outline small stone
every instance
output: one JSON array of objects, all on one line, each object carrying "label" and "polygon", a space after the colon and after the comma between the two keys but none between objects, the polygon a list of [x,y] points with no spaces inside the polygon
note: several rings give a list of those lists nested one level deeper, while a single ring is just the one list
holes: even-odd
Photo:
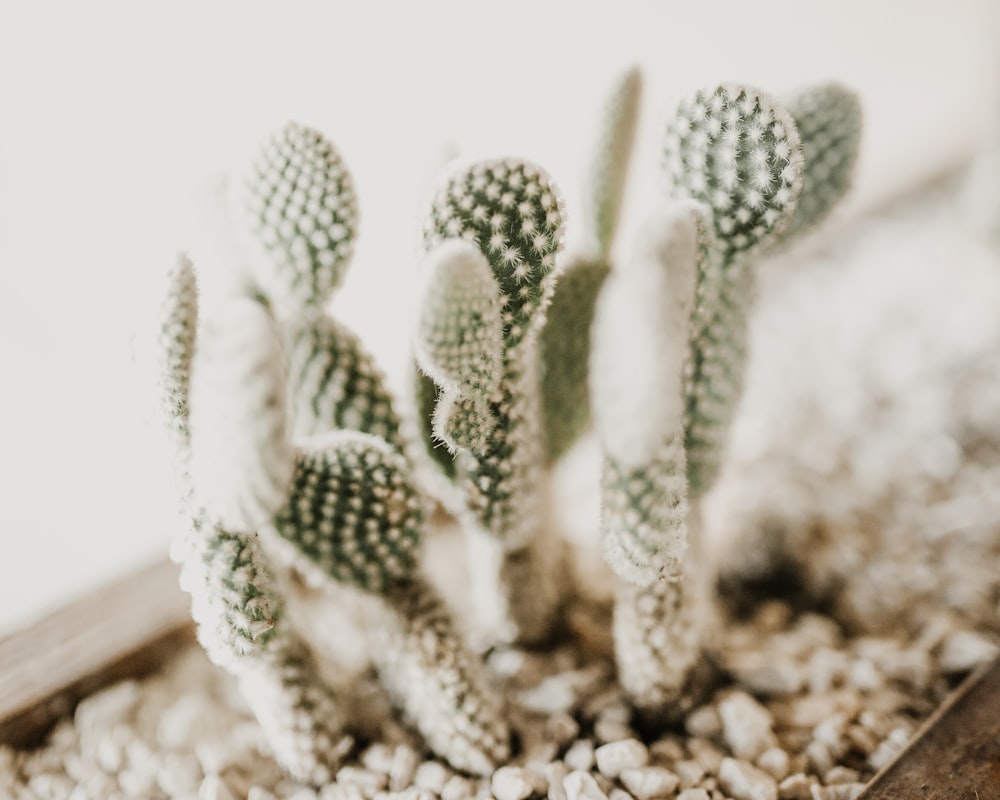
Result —
[{"label": "small stone", "polygon": [[774,718],[770,711],[749,695],[741,691],[735,691],[718,704],[718,712],[722,722],[723,736],[734,755],[738,758],[749,760],[755,759],[765,750],[778,744],[773,731]]},{"label": "small stone", "polygon": [[74,782],[64,774],[41,774],[33,777],[28,781],[28,788],[41,800],[63,800],[74,790]]},{"label": "small stone", "polygon": [[570,715],[565,713],[556,713],[546,719],[545,726],[545,736],[561,748],[576,739],[580,731],[579,723]]},{"label": "small stone", "polygon": [[198,790],[198,800],[236,800],[236,797],[225,781],[217,773],[212,773],[205,776]]},{"label": "small stone", "polygon": [[980,665],[994,659],[1000,651],[1000,647],[993,641],[981,634],[971,631],[956,631],[945,638],[941,646],[938,660],[941,670],[947,673],[962,673],[971,671]]},{"label": "small stone", "polygon": [[685,721],[685,730],[689,735],[709,739],[718,736],[722,730],[722,723],[717,709],[711,705],[705,705],[695,709],[690,713]]},{"label": "small stone", "polygon": [[669,770],[663,767],[644,767],[623,769],[618,778],[628,791],[638,800],[652,800],[670,795],[676,790],[680,782],[679,777]]},{"label": "small stone", "polygon": [[258,786],[252,786],[248,793],[247,800],[277,800],[276,796],[268,790]]},{"label": "small stone", "polygon": [[652,743],[649,748],[651,756],[655,761],[671,764],[685,758],[685,752],[684,747],[680,740],[673,736],[664,736]]},{"label": "small stone", "polygon": [[612,788],[608,795],[608,800],[635,800],[631,794],[620,788]]},{"label": "small stone", "polygon": [[593,775],[583,770],[572,770],[563,780],[563,786],[568,800],[608,800],[607,794],[602,790]]},{"label": "small stone", "polygon": [[450,770],[440,763],[435,761],[424,761],[417,768],[414,775],[413,782],[416,787],[426,789],[439,795],[443,788],[452,774]]},{"label": "small stone", "polygon": [[811,800],[811,788],[814,782],[807,776],[800,772],[792,775],[781,781],[778,787],[778,792],[780,800]]},{"label": "small stone", "polygon": [[466,800],[475,794],[475,783],[471,780],[465,777],[458,775],[453,775],[446,783],[441,792],[440,796],[441,800]]},{"label": "small stone", "polygon": [[384,775],[388,775],[391,768],[394,749],[384,743],[378,742],[370,745],[363,751],[359,759],[361,763],[365,768]]},{"label": "small stone", "polygon": [[388,771],[390,791],[400,791],[407,788],[414,782],[415,776],[419,763],[419,756],[415,749],[405,744],[399,744],[392,750],[392,759]]},{"label": "small stone", "polygon": [[822,742],[814,740],[809,743],[806,749],[806,754],[812,772],[821,775],[832,769],[836,762],[835,757],[832,755],[828,746]]},{"label": "small stone", "polygon": [[812,800],[855,800],[867,786],[863,783],[849,783],[829,786],[821,786],[815,783],[811,788]]},{"label": "small stone", "polygon": [[116,724],[128,721],[141,698],[141,687],[136,681],[129,680],[120,682],[87,697],[78,704],[74,716],[75,725],[81,736],[85,737],[97,731],[107,731]]},{"label": "small stone", "polygon": [[577,693],[571,681],[563,674],[558,674],[545,679],[535,686],[517,693],[514,700],[525,709],[541,714],[568,713],[577,703]]},{"label": "small stone", "polygon": [[718,775],[720,788],[734,800],[777,800],[777,784],[774,778],[746,761],[726,757],[721,763]]},{"label": "small stone", "polygon": [[354,766],[345,766],[340,768],[336,774],[336,782],[343,785],[352,786],[357,786],[366,797],[371,797],[378,791],[386,787],[388,783],[388,777],[375,771]]},{"label": "small stone", "polygon": [[631,769],[645,766],[649,760],[649,754],[646,746],[636,739],[632,738],[603,745],[595,750],[594,754],[598,769],[606,777],[610,779],[617,778],[624,769]]},{"label": "small stone", "polygon": [[745,652],[734,656],[726,662],[727,669],[732,673],[737,683],[754,695],[771,696],[791,695],[800,691],[805,682],[802,666],[791,657],[766,653]]},{"label": "small stone", "polygon": [[490,787],[496,800],[526,800],[536,789],[536,783],[535,776],[527,770],[519,767],[506,766],[498,769],[492,775]]},{"label": "small stone", "polygon": [[678,777],[682,788],[690,788],[695,786],[701,782],[705,775],[705,770],[698,761],[691,759],[686,759],[675,762],[674,766],[674,770]]},{"label": "small stone", "polygon": [[712,800],[711,796],[707,790],[699,787],[685,789],[677,795],[677,800]]},{"label": "small stone", "polygon": [[836,714],[816,726],[813,731],[813,739],[825,745],[830,751],[834,758],[839,758],[846,750],[846,744],[844,740],[844,736],[847,726],[847,717],[843,714]]},{"label": "small stone", "polygon": [[157,771],[157,783],[164,793],[172,797],[197,794],[198,788],[204,777],[198,761],[194,756],[189,754],[168,753],[162,757],[162,761]]},{"label": "small stone", "polygon": [[860,782],[860,774],[857,770],[846,767],[842,765],[837,765],[827,772],[823,777],[823,783],[828,785]]},{"label": "small stone", "polygon": [[876,749],[878,742],[874,735],[866,728],[860,725],[851,725],[846,730],[845,735],[852,749],[856,750],[866,756],[870,755]]},{"label": "small stone", "polygon": [[868,765],[876,771],[881,770],[894,760],[909,742],[910,732],[905,728],[900,727],[893,730],[868,758]]},{"label": "small stone", "polygon": [[566,791],[564,785],[564,781],[569,771],[564,763],[560,761],[555,761],[548,765],[546,772],[546,778],[548,782],[548,787],[547,800],[567,800]]},{"label": "small stone", "polygon": [[787,752],[783,749],[779,747],[772,747],[764,751],[758,758],[756,763],[758,767],[762,769],[778,781],[782,780],[789,774],[790,768],[790,758]]},{"label": "small stone", "polygon": [[594,746],[592,741],[588,739],[583,739],[575,742],[567,751],[562,759],[571,770],[588,771],[594,766]]},{"label": "small stone", "polygon": [[694,758],[708,775],[716,775],[723,759],[724,755],[714,744],[706,740],[695,737],[688,740],[688,748]]},{"label": "small stone", "polygon": [[594,735],[596,740],[601,743],[612,743],[636,737],[633,729],[626,723],[614,718],[599,717],[594,724]]}]

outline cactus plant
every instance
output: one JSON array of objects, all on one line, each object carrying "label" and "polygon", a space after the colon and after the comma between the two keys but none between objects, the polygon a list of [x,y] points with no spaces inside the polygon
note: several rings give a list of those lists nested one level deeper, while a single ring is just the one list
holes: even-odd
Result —
[{"label": "cactus plant", "polygon": [[[165,397],[171,409],[190,410],[191,481],[197,506],[186,558],[189,587],[206,650],[236,674],[280,761],[298,777],[318,783],[326,781],[350,743],[340,732],[351,722],[322,678],[310,649],[280,620],[281,596],[272,580],[257,538],[288,556],[308,575],[357,586],[388,619],[404,614],[399,598],[426,610],[423,620],[408,620],[394,640],[395,659],[387,659],[374,638],[372,658],[392,695],[432,748],[459,768],[486,773],[508,754],[509,731],[481,666],[464,648],[434,590],[416,575],[426,500],[413,482],[397,416],[380,372],[356,337],[321,311],[325,300],[340,281],[349,259],[355,215],[350,177],[334,148],[320,134],[292,123],[267,143],[240,194],[242,231],[221,234],[240,243],[261,295],[230,298],[203,324],[196,349],[187,333],[193,329],[191,280],[176,279],[165,343]],[[459,711],[462,702],[478,711],[456,730],[445,710]],[[191,363],[190,397],[182,397],[187,378],[183,366]],[[428,648],[449,658],[427,658]]]},{"label": "cactus plant", "polygon": [[[609,278],[600,296],[591,359],[593,407],[605,453],[602,524],[606,560],[623,580],[616,599],[615,632],[620,681],[640,711],[667,711],[689,693],[690,673],[711,636],[712,618],[701,565],[685,554],[689,529],[698,527],[698,501],[715,478],[733,411],[741,390],[754,262],[787,229],[790,236],[817,222],[843,193],[857,153],[857,105],[851,94],[837,87],[823,87],[801,94],[796,106],[809,144],[804,145],[792,114],[766,95],[747,87],[722,85],[681,101],[667,129],[663,158],[669,198],[677,205],[645,231],[634,263]],[[809,199],[803,212],[796,209],[802,191]],[[813,167],[803,160],[803,148],[811,154]],[[615,369],[626,358],[633,370]]]},{"label": "cactus plant", "polygon": [[456,479],[469,507],[464,519],[469,535],[482,616],[500,637],[527,641],[543,639],[555,623],[561,590],[557,583],[560,542],[539,523],[540,491],[545,459],[540,434],[540,393],[538,371],[538,334],[544,322],[563,233],[561,198],[546,174],[534,165],[516,159],[478,162],[454,169],[437,191],[423,234],[427,255],[423,265],[415,352],[419,366],[439,387],[432,430],[455,452]]}]

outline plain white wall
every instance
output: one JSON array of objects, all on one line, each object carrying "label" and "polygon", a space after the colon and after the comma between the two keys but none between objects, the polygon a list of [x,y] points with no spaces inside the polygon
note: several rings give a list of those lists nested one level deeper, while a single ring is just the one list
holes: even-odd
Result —
[{"label": "plain white wall", "polygon": [[150,455],[141,342],[161,272],[185,243],[186,201],[198,179],[224,166],[289,117],[322,129],[335,141],[357,181],[362,218],[354,265],[334,309],[361,333],[397,382],[406,354],[408,291],[421,204],[437,166],[453,147],[467,154],[527,156],[546,167],[566,193],[573,242],[578,183],[604,90],[622,67],[638,62],[646,75],[646,103],[625,234],[656,193],[656,132],[671,96],[709,82],[739,79],[779,93],[813,80],[835,78],[861,91],[868,125],[854,205],[871,203],[969,153],[990,134],[1000,93],[995,0],[843,1],[833,5],[791,0],[668,2],[348,2],[0,2],[0,544],[0,632],[26,623],[56,604],[166,551],[162,467]]}]

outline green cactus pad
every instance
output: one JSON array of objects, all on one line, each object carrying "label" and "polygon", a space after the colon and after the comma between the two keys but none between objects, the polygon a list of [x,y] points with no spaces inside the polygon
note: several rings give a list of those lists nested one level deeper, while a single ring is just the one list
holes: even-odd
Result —
[{"label": "green cactus pad", "polygon": [[189,389],[191,365],[194,352],[198,314],[198,296],[196,279],[192,263],[186,255],[180,254],[167,275],[167,290],[159,310],[159,326],[157,347],[160,400],[168,430],[178,447],[185,448],[189,439]]},{"label": "green cactus pad", "polygon": [[420,310],[415,339],[415,354],[421,369],[443,388],[472,395],[483,405],[496,389],[501,377],[503,353],[503,328],[500,293],[489,263],[476,246],[460,240],[445,242],[430,252],[423,267],[421,300],[417,303]]},{"label": "green cactus pad", "polygon": [[600,259],[607,262],[617,229],[638,119],[642,85],[641,72],[634,67],[620,77],[605,103],[598,138],[587,176],[588,190],[584,196],[585,210],[596,245],[596,253]]},{"label": "green cactus pad", "polygon": [[706,204],[711,210],[715,230],[726,253],[745,251],[770,241],[789,222],[802,186],[803,158],[795,123],[787,111],[765,94],[744,86],[723,85],[698,92],[679,104],[668,126],[663,153],[668,192],[675,199],[692,199]]},{"label": "green cactus pad", "polygon": [[458,395],[445,391],[439,397],[433,414],[432,429],[434,436],[445,444],[451,454],[465,450],[477,455],[485,454],[497,422],[489,404],[474,396]]},{"label": "green cactus pad", "polygon": [[382,593],[393,583],[408,577],[415,568],[423,521],[422,501],[409,480],[407,462],[385,442],[371,435],[350,431],[336,431],[310,441],[297,458],[288,503],[275,515],[274,526],[280,535],[292,543],[322,571],[336,580],[356,585],[372,593]]},{"label": "green cactus pad", "polygon": [[788,239],[819,223],[846,193],[850,187],[859,151],[862,128],[862,112],[857,94],[835,82],[808,88],[794,96],[786,103],[800,134],[805,166],[803,185],[796,211],[784,237]]},{"label": "green cactus pad", "polygon": [[290,123],[270,138],[262,148],[245,181],[242,202],[255,243],[263,248],[265,254],[252,262],[256,280],[268,295],[282,303],[296,307],[321,305],[341,282],[352,252],[357,218],[355,191],[350,176],[334,146],[318,132],[295,123]]},{"label": "green cactus pad", "polygon": [[354,333],[323,312],[298,316],[285,326],[284,337],[288,363],[288,392],[292,434],[297,438],[314,436],[336,429],[354,430],[375,435],[398,447],[401,443],[400,422],[382,373]]},{"label": "green cactus pad", "polygon": [[446,239],[465,239],[476,244],[489,261],[501,293],[508,345],[518,342],[527,334],[534,315],[548,298],[551,283],[548,279],[556,266],[556,256],[563,242],[563,211],[560,196],[544,171],[528,162],[508,159],[480,162],[452,171],[435,195],[432,211],[424,230],[425,248],[430,251]]},{"label": "green cactus pad", "polygon": [[294,451],[286,439],[285,377],[279,341],[268,309],[255,299],[240,297],[231,299],[202,328],[192,368],[191,393],[191,472],[196,496],[211,519],[230,531],[251,532],[270,521],[272,514],[285,503],[295,461]]},{"label": "green cactus pad", "polygon": [[547,461],[551,464],[563,456],[590,424],[590,402],[587,390],[588,363],[592,322],[597,295],[611,270],[608,262],[579,259],[571,262],[560,274],[539,340],[541,367],[541,384]]}]

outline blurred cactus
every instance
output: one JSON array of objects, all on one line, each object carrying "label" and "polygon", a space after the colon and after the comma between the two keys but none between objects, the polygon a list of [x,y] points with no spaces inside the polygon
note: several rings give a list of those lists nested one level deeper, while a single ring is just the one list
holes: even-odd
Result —
[{"label": "blurred cactus", "polygon": [[606,102],[588,173],[585,195],[585,227],[590,243],[584,252],[572,258],[561,272],[547,314],[547,321],[540,336],[541,379],[546,457],[550,464],[559,460],[590,424],[590,405],[587,383],[590,331],[598,291],[611,270],[611,251],[616,235],[639,114],[641,91],[641,73],[633,67],[618,80]]},{"label": "blurred cactus", "polygon": [[[185,550],[185,585],[191,593],[201,640],[213,658],[236,674],[279,759],[296,777],[323,784],[351,744],[340,732],[348,724],[342,706],[319,677],[311,651],[281,620],[281,597],[271,579],[257,536],[294,554],[294,563],[308,573],[359,587],[391,613],[390,597],[438,609],[417,636],[399,636],[395,656],[407,664],[407,680],[400,680],[383,653],[371,653],[398,703],[438,753],[463,769],[489,772],[507,752],[509,729],[482,669],[464,649],[433,589],[416,577],[425,501],[412,481],[396,414],[380,373],[355,336],[323,313],[321,306],[340,281],[349,259],[355,213],[350,179],[334,149],[317,133],[292,124],[271,140],[243,189],[250,227],[240,238],[263,296],[228,298],[204,323],[195,349],[193,337],[179,334],[194,329],[191,268],[186,261],[173,281],[164,334],[164,395],[171,415],[190,413],[191,425],[172,423],[174,429],[190,432],[193,496],[191,537]],[[442,705],[456,694],[480,710],[476,726],[453,729],[440,711],[428,716],[409,713],[428,701]],[[450,655],[450,661],[424,657],[427,647]],[[190,364],[190,398],[184,395]]]},{"label": "blurred cactus", "polygon": [[[667,128],[663,159],[669,197],[676,205],[644,229],[634,260],[608,278],[599,298],[591,352],[591,399],[605,456],[602,490],[602,528],[606,560],[623,580],[616,599],[615,636],[620,681],[640,711],[667,712],[690,693],[690,674],[712,634],[713,616],[702,569],[685,558],[689,529],[697,527],[699,499],[715,480],[732,415],[742,389],[754,261],[785,232],[786,236],[817,223],[843,194],[856,156],[860,124],[855,97],[839,87],[822,87],[799,94],[794,107],[803,120],[806,140],[802,139],[791,114],[768,96],[747,87],[723,85],[682,100]],[[809,199],[805,211],[797,212],[800,194]],[[812,168],[802,157],[803,148],[812,156]]]},{"label": "blurred cactus", "polygon": [[[556,256],[563,237],[562,205],[555,187],[540,169],[524,161],[500,160],[475,163],[452,171],[437,192],[423,233],[427,253],[422,269],[415,356],[421,369],[439,387],[432,430],[455,452],[456,479],[468,505],[465,523],[472,537],[490,536],[498,546],[483,542],[484,549],[475,551],[472,564],[481,569],[482,615],[502,638],[536,641],[548,634],[557,618],[559,569],[547,577],[548,586],[523,583],[535,572],[533,566],[512,584],[499,578],[516,564],[527,565],[529,551],[551,563],[560,544],[539,522],[540,494],[545,458],[540,432],[541,401],[538,374],[538,338],[552,290]],[[551,608],[540,605],[541,598],[551,599]],[[486,558],[495,562],[484,568]]]}]

